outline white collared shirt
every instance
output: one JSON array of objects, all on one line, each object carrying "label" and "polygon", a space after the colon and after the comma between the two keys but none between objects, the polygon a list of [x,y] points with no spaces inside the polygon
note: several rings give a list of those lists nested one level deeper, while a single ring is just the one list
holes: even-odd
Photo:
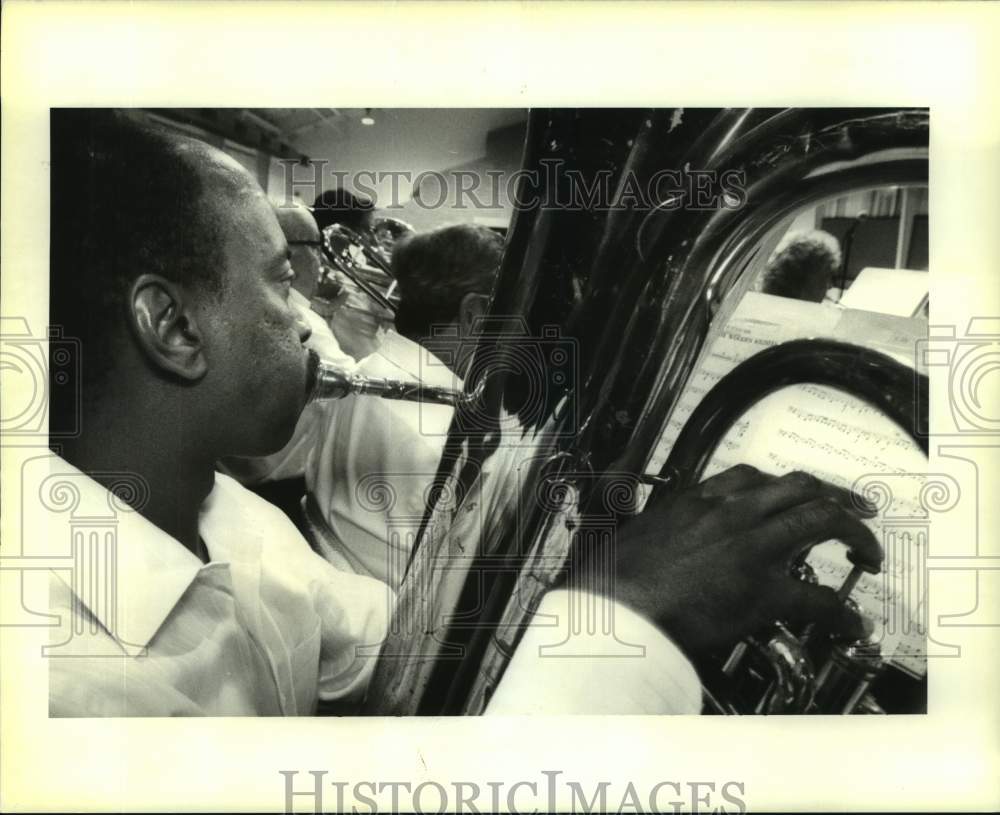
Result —
[{"label": "white collared shirt", "polygon": [[[51,608],[61,619],[50,640],[56,647],[49,658],[51,716],[310,715],[318,701],[362,698],[384,636],[394,597],[384,583],[338,571],[313,553],[285,514],[223,474],[217,474],[215,486],[202,507],[198,529],[212,560],[207,564],[135,511],[118,511],[113,555],[105,535],[83,543],[84,553],[73,572],[54,571],[50,587]],[[108,515],[108,490],[64,462],[53,458],[58,471],[81,495],[74,514],[82,518]],[[75,536],[79,531],[62,529],[61,535]]]},{"label": "white collared shirt", "polygon": [[[48,542],[69,541],[75,567],[51,572],[50,605],[55,618],[48,654],[51,716],[310,715],[319,700],[357,700],[365,694],[386,629],[395,594],[377,580],[337,570],[314,553],[282,512],[220,473],[202,508],[198,529],[212,560],[207,564],[73,466],[53,456],[24,484],[54,494],[66,483],[78,496],[70,512],[48,514]],[[681,652],[648,621],[615,603],[615,641],[640,645],[641,656],[608,657],[608,637],[569,634],[571,594],[554,590],[546,595],[486,711],[490,714],[552,713],[691,714],[700,710],[700,688],[696,674]],[[574,655],[552,648],[569,641]]]}]

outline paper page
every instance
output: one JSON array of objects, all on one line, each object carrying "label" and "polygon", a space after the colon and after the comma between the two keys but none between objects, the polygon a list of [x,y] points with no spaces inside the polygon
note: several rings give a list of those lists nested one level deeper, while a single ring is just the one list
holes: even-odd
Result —
[{"label": "paper page", "polygon": [[[915,527],[911,520],[921,518],[919,495],[927,465],[926,457],[905,431],[869,404],[830,387],[806,384],[784,388],[761,401],[743,416],[722,439],[704,477],[709,477],[737,463],[748,463],[772,474],[783,474],[799,468],[843,487],[885,484],[889,495],[877,518],[868,523],[887,552],[882,575],[865,575],[852,594],[881,637],[883,655],[905,670],[918,675],[926,673],[924,604],[908,600],[923,597],[919,591],[926,545],[926,527]],[[749,292],[728,322],[708,343],[645,471],[658,473],[686,420],[707,391],[737,364],[768,346],[794,339],[823,337],[865,344],[904,362],[913,360],[916,340],[927,332],[923,321],[845,310],[834,306],[797,301]],[[822,584],[839,587],[851,568],[841,544],[832,541],[815,547],[808,560]],[[911,519],[905,528],[891,519]]]},{"label": "paper page", "polygon": [[928,297],[929,276],[927,272],[904,269],[865,267],[844,294],[840,302],[842,306],[849,308],[907,317],[916,314]]}]

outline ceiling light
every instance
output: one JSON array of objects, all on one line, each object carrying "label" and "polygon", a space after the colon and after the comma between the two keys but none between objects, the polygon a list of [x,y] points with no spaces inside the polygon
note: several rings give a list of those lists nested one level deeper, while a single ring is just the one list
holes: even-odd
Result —
[{"label": "ceiling light", "polygon": [[367,126],[372,126],[375,124],[375,120],[371,114],[371,109],[366,109],[365,115],[360,119],[361,124]]}]

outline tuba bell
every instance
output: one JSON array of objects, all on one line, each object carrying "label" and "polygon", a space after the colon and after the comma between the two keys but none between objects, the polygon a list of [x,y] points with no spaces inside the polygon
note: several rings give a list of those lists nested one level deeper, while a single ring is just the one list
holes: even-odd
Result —
[{"label": "tuba bell", "polygon": [[[619,488],[652,483],[658,492],[697,482],[712,451],[735,416],[796,371],[797,381],[824,381],[876,402],[919,440],[927,431],[915,423],[926,397],[926,379],[914,389],[913,371],[873,352],[821,342],[793,343],[747,360],[699,412],[659,476],[641,476],[702,350],[712,319],[760,251],[763,239],[796,211],[861,187],[927,185],[928,111],[919,109],[789,109],[535,110],[530,113],[518,198],[539,203],[514,212],[490,316],[525,326],[544,362],[543,388],[517,368],[526,346],[517,331],[483,330],[465,387],[482,389],[475,423],[454,419],[386,643],[368,697],[368,712],[379,714],[477,714],[483,711],[542,596],[572,560],[579,536],[567,547],[562,500],[538,500],[555,489],[572,500],[578,530],[608,515],[607,496]],[[708,710],[721,713],[784,712],[872,712],[879,708],[867,692],[883,667],[869,643],[830,642],[775,621],[773,629],[756,636],[702,671]],[[663,177],[671,182],[649,207],[574,206],[574,195],[606,185],[618,195],[629,178],[650,190]],[[473,547],[458,521],[469,506],[487,504],[494,510]],[[750,376],[756,385],[738,405],[725,395]],[[512,464],[503,444],[514,422],[521,451]],[[689,206],[700,184],[716,197],[712,207]],[[617,520],[632,511],[626,500],[612,507]],[[472,555],[458,563],[452,553],[471,549]]]}]

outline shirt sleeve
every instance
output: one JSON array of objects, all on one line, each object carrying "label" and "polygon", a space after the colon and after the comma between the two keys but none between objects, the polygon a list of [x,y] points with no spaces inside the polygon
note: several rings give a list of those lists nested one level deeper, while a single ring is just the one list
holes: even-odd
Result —
[{"label": "shirt sleeve", "polygon": [[[227,499],[227,512],[202,518],[202,528],[213,557],[229,560],[237,592],[254,600],[245,602],[247,625],[271,656],[279,655],[282,663],[290,662],[293,673],[308,670],[316,679],[313,700],[353,700],[363,697],[388,628],[396,596],[385,584],[372,578],[338,570],[313,551],[290,519],[282,511],[223,475],[217,475],[213,500]],[[239,514],[239,523],[232,523],[235,513]]]},{"label": "shirt sleeve", "polygon": [[321,632],[317,692],[319,699],[326,701],[339,700],[360,700],[366,691],[387,633],[396,595],[387,585],[373,578],[338,570],[311,551],[316,578],[311,583],[314,608],[321,621]]},{"label": "shirt sleeve", "polygon": [[[567,590],[554,590],[545,595],[512,658],[486,710],[486,714],[616,714],[698,714],[701,709],[701,686],[693,666],[675,644],[642,616],[623,605],[609,600],[613,622],[610,633],[571,632],[570,604],[580,600]],[[546,618],[556,620],[554,625],[537,624]]]}]

